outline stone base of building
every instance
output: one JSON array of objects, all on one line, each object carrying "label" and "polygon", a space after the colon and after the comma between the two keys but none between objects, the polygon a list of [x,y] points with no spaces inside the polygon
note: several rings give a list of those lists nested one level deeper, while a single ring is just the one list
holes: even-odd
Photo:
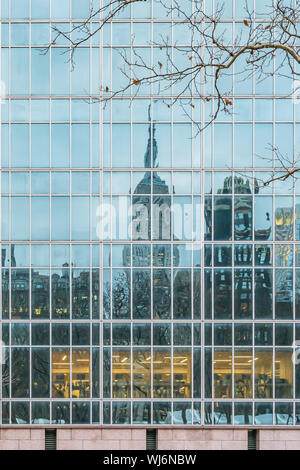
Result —
[{"label": "stone base of building", "polygon": [[[146,428],[114,428],[58,428],[56,434],[56,450],[146,450]],[[156,446],[157,450],[248,450],[248,429],[235,428],[231,429],[210,428],[190,429],[176,427],[172,428],[157,429],[157,441]],[[45,450],[45,428],[11,428],[7,427],[0,430],[0,450]],[[257,450],[300,450],[300,429],[257,429]]]}]

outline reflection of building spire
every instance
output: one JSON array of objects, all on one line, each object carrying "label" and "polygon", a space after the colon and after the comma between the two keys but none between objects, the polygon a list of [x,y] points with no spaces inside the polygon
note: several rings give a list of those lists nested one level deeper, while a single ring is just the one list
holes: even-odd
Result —
[{"label": "reflection of building spire", "polygon": [[11,267],[16,267],[15,251],[15,245],[13,245],[15,244],[11,245]]},{"label": "reflection of building spire", "polygon": [[152,122],[151,115],[151,104],[150,102],[148,109],[148,119],[149,123],[148,134],[148,139],[147,148],[144,157],[144,164],[145,168],[151,168],[151,147],[153,150],[152,156],[153,162],[153,168],[156,168],[158,166],[157,161],[157,155],[158,151],[157,142],[155,136],[155,124],[156,123]]},{"label": "reflection of building spire", "polygon": [[[158,167],[157,157],[158,153],[158,147],[155,135],[155,124],[151,118],[151,105],[149,105],[148,110],[148,118],[149,124],[148,133],[149,135],[145,154],[144,155],[144,164],[145,172],[143,177],[134,190],[134,194],[151,194],[151,183],[153,186],[153,192],[156,194],[169,194],[169,190],[167,185],[164,180],[162,180],[160,175],[158,174],[156,170]],[[155,168],[151,176],[150,168]]]}]

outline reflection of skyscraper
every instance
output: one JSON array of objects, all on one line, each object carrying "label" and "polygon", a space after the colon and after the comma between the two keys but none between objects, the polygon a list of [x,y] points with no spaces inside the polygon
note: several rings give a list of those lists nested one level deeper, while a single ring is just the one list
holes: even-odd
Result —
[{"label": "reflection of skyscraper", "polygon": [[[132,219],[136,224],[136,233],[139,234],[139,225],[147,223],[148,227],[146,236],[136,237],[137,242],[153,240],[153,207],[156,207],[159,214],[158,227],[156,241],[165,243],[152,244],[152,263],[157,268],[152,270],[153,318],[171,318],[171,270],[166,268],[171,266],[171,256],[173,260],[173,267],[179,266],[179,251],[175,244],[172,248],[167,242],[171,237],[170,227],[171,213],[171,201],[169,188],[164,180],[160,176],[156,170],[158,166],[158,146],[155,135],[155,123],[151,122],[150,105],[148,112],[149,125],[148,140],[144,160],[144,165],[146,170],[153,168],[153,171],[145,171],[144,176],[134,190],[132,202],[136,212]],[[133,297],[133,318],[150,318],[151,310],[151,284],[150,271],[146,269],[136,269],[133,273],[132,293]],[[191,314],[191,275],[190,270],[175,270],[173,279],[174,291],[174,317],[179,318],[188,318]],[[149,265],[149,244],[136,243],[132,248],[132,255],[130,251],[130,246],[125,246],[123,250],[123,265],[128,267],[131,263],[136,267],[144,267]],[[130,292],[130,285],[129,272],[121,273],[114,284],[112,294],[113,300]],[[169,235],[167,240],[164,235],[169,229]],[[141,218],[146,217],[147,213],[147,220]]]},{"label": "reflection of skyscraper", "polygon": [[[153,209],[155,205],[157,209],[163,212],[159,214],[158,229],[158,236],[154,238],[159,240],[166,239],[165,233],[169,233],[168,239],[170,239],[170,212],[171,200],[169,195],[170,191],[165,181],[161,179],[156,170],[152,171],[146,171],[143,177],[134,190],[133,195],[132,205],[137,208],[137,214],[133,219],[133,223],[140,217],[144,218],[141,223],[137,223],[135,233],[138,234],[139,231],[139,225],[147,224],[148,229],[146,234],[143,232],[140,237],[138,235],[134,239],[147,239],[149,242],[153,237],[153,232],[155,228],[153,223],[155,215]],[[151,121],[150,105],[149,104],[148,115],[149,123],[147,147],[144,157],[144,165],[145,169],[158,168],[158,146],[155,135],[155,123]],[[145,212],[138,211],[138,205],[145,207]],[[145,219],[147,213],[149,219]],[[151,192],[153,196],[151,200]]]},{"label": "reflection of skyscraper", "polygon": [[[141,180],[133,191],[132,205],[136,208],[136,213],[131,220],[135,225],[136,241],[146,240],[150,242],[153,237],[153,209],[154,205],[160,211],[158,225],[158,241],[166,240],[164,234],[169,231],[168,241],[171,235],[170,230],[171,204],[170,191],[165,181],[160,177],[155,169],[158,168],[158,146],[155,134],[156,132],[155,125],[151,117],[151,105],[148,107],[148,119],[149,123],[147,147],[144,156],[144,166],[146,170]],[[154,269],[153,274],[153,294],[154,316],[158,318],[166,318],[170,317],[171,299],[171,286],[170,271],[165,269]],[[135,318],[149,318],[151,302],[151,285],[150,272],[146,270],[135,270],[133,274],[133,284],[134,310],[133,314]],[[149,245],[135,244],[132,248],[132,261],[130,261],[130,246],[124,247],[123,254],[124,266],[131,262],[135,266],[147,266],[149,262]],[[155,265],[163,268],[171,265],[171,253],[169,245],[162,244],[153,246],[152,257]],[[147,230],[139,235],[139,231],[142,224],[147,224]],[[152,172],[147,170],[153,168]]]}]

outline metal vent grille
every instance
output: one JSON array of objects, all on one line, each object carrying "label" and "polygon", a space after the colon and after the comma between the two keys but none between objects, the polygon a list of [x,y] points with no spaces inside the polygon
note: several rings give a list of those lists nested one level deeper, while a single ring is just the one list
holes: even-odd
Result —
[{"label": "metal vent grille", "polygon": [[257,448],[257,444],[256,446],[257,440],[257,431],[255,430],[249,430],[248,433],[248,450],[256,450]]},{"label": "metal vent grille", "polygon": [[46,429],[45,432],[45,450],[56,450],[56,429]]},{"label": "metal vent grille", "polygon": [[146,432],[146,450],[156,450],[157,446],[156,447],[157,439],[157,430],[155,429],[147,429]]}]

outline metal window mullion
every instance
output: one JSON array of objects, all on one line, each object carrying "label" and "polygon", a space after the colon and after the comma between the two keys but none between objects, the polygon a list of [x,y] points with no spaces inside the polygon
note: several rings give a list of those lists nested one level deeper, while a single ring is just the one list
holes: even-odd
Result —
[{"label": "metal window mullion", "polygon": [[[215,243],[214,236],[214,222],[215,216],[214,211],[215,203],[214,186],[215,174],[213,170],[211,173],[212,190],[211,201],[211,222],[212,220],[211,227],[211,267],[210,269],[211,273],[211,314],[210,312],[211,320],[214,321],[215,319],[215,311],[214,307],[215,301],[215,262],[214,257],[215,259],[214,246],[215,246],[214,241]],[[213,147],[213,138],[212,140],[212,149]],[[212,159],[213,157],[213,150],[212,152]]]},{"label": "metal window mullion", "polygon": [[[103,392],[104,376],[104,368],[103,366],[104,356],[103,331],[104,333],[103,300],[103,246],[104,248],[103,239],[103,229],[99,222],[100,237],[99,252],[99,324],[99,333],[100,337],[99,352],[99,387],[100,409],[100,424],[104,424],[103,411],[103,404],[104,396]],[[98,159],[97,166],[99,165],[100,192],[99,196],[100,208],[103,207],[103,107],[99,105],[99,142],[98,150],[99,154]],[[99,33],[99,73],[100,83],[104,82],[103,81],[102,67],[103,63],[103,30],[101,29]],[[100,12],[100,16],[102,17],[102,12]]]},{"label": "metal window mullion", "polygon": [[[33,365],[32,356],[35,349],[32,346],[32,325],[30,321],[32,318],[32,267],[31,269],[32,263],[31,264],[32,258],[32,245],[30,245],[29,254],[29,264],[30,268],[28,269],[29,273],[29,307],[28,305],[29,311],[28,315],[29,325],[29,397],[32,398],[32,369]],[[31,179],[30,177],[29,184],[30,186],[31,184]],[[31,186],[30,188],[30,195],[31,193]],[[31,420],[30,418],[30,422],[31,424]]]},{"label": "metal window mullion", "polygon": [[211,394],[212,392],[212,398],[214,404],[215,394],[215,388],[214,371],[215,367],[214,366],[215,354],[215,350],[214,331],[214,323],[212,323],[211,336],[212,339],[211,344],[211,373],[212,381],[211,379],[212,385],[212,389]]},{"label": "metal window mullion", "polygon": [[[153,319],[151,319],[150,330],[150,357],[151,355],[150,362],[150,384],[151,388],[150,393],[150,398],[153,406],[154,392],[154,382],[153,378],[154,372],[153,364],[154,358],[153,336]],[[151,420],[153,420],[153,414],[151,409]]]},{"label": "metal window mullion", "polygon": [[[293,311],[292,315],[293,323],[296,319],[296,266],[295,268],[296,262],[295,260],[296,256],[295,244],[296,236],[296,203],[295,190],[293,190],[293,240],[292,238],[293,243],[290,247],[292,251],[292,274],[293,304]],[[294,147],[295,149],[295,145],[294,143]]]},{"label": "metal window mullion", "polygon": [[[3,277],[2,261],[1,264],[0,288],[0,301],[1,309],[0,316],[1,314],[0,323],[0,341],[3,341],[2,328],[3,314],[2,305],[2,275]],[[3,386],[3,377],[1,372],[0,381],[0,425],[2,424],[2,420]],[[2,97],[0,97],[0,147],[2,150]],[[0,196],[1,194],[0,200],[1,208],[2,206],[2,173],[1,171],[0,186]],[[1,41],[2,35],[2,25],[0,22],[0,48],[2,45]],[[2,65],[0,60],[0,77],[2,77]],[[2,210],[0,212],[0,223],[2,228]],[[0,240],[2,243],[2,229],[0,231]],[[2,353],[3,351],[4,344],[1,343]],[[1,253],[2,251],[2,244],[1,245]],[[1,168],[2,170],[2,163]],[[1,367],[2,369],[2,364]]]},{"label": "metal window mullion", "polygon": [[11,322],[9,325],[10,339],[10,343],[7,349],[8,349],[9,359],[8,364],[9,362],[9,373],[10,377],[9,384],[9,398],[11,401],[12,397],[12,355],[11,338]]},{"label": "metal window mullion", "polygon": [[[273,309],[272,316],[272,320],[273,322],[277,320],[276,315],[276,299],[277,295],[276,288],[276,280],[277,276],[278,268],[276,268],[275,257],[273,254],[273,264],[271,269],[272,275],[272,293],[273,291],[272,300],[272,305]],[[276,243],[275,237],[276,223],[275,225],[276,196],[272,195],[272,206],[273,218],[272,216],[273,222],[272,221],[273,226],[273,239]],[[276,245],[273,244],[273,249],[274,255],[276,252]]]},{"label": "metal window mullion", "polygon": [[69,372],[70,376],[69,383],[69,395],[70,413],[70,423],[73,423],[73,407],[72,388],[72,348],[72,333],[71,336],[69,348]]},{"label": "metal window mullion", "polygon": [[254,405],[253,405],[255,398],[255,356],[254,337],[254,323],[252,320],[252,345],[251,349],[252,361],[252,365],[251,369],[252,375],[252,380],[251,387],[252,391],[251,396],[252,416],[252,421],[254,424],[254,420],[253,411]]},{"label": "metal window mullion", "polygon": [[[112,327],[112,308],[113,304],[112,293],[112,268],[110,265],[110,275],[111,279],[110,286],[111,297],[110,306],[111,313],[110,314],[110,361],[111,365],[110,370],[110,394],[109,398],[112,399],[113,397],[113,348],[112,346],[113,342]],[[112,247],[110,244],[110,252],[112,255]],[[112,265],[112,262],[109,264]]]},{"label": "metal window mullion", "polygon": [[[274,345],[275,342],[274,337],[274,332],[273,334],[273,338],[272,355],[272,359],[273,377],[273,395],[272,399],[273,411],[272,416],[273,414],[273,425],[276,424],[275,421],[275,406],[274,406],[277,400],[275,399],[276,395],[275,389],[276,385],[275,379],[276,367],[275,361],[276,359],[276,348]],[[273,322],[273,327],[275,330],[275,325]]]},{"label": "metal window mullion", "polygon": [[200,368],[201,379],[200,386],[201,413],[201,424],[203,424],[205,415],[204,410],[205,388],[205,347],[205,328],[207,323],[204,320],[204,271],[203,267],[204,263],[204,251],[202,248],[201,253],[201,279],[200,277],[201,287],[200,300],[201,304],[200,327],[201,327],[200,334],[201,341],[200,342],[200,349],[201,353],[200,360],[201,361]]},{"label": "metal window mullion", "polygon": [[[3,315],[2,310],[2,278],[3,274],[2,263],[1,264],[0,289],[0,299],[1,311],[0,316],[1,314],[0,325],[0,341],[3,341],[2,328]],[[0,381],[0,425],[2,424],[2,420],[3,386],[3,377],[1,372]],[[0,148],[2,148],[2,97],[0,97]],[[0,186],[0,195],[1,193],[0,201],[2,207],[2,173],[1,171]],[[2,77],[2,71],[1,60],[0,63],[0,77]],[[1,45],[1,30],[2,25],[0,22],[0,47]],[[1,228],[2,226],[2,216],[1,218],[2,209],[0,212],[0,216]],[[0,232],[0,241],[2,242],[2,229]],[[2,352],[3,350],[4,344],[1,343]],[[2,243],[1,247],[2,249]],[[2,169],[2,164],[1,167]],[[2,369],[2,364],[1,367]]]},{"label": "metal window mullion", "polygon": [[[89,247],[90,270],[90,315],[88,320],[89,324],[90,341],[89,342],[89,355],[90,359],[89,370],[89,381],[90,391],[89,398],[92,399],[93,397],[93,352],[94,348],[93,339],[93,325],[94,325],[92,312],[93,292],[93,275],[94,271],[93,266],[92,249],[92,245],[90,242]],[[90,189],[91,187],[91,171],[90,173]],[[92,413],[92,405],[89,407],[91,408],[90,412]],[[91,198],[92,200],[92,195]]]},{"label": "metal window mullion", "polygon": [[[129,268],[130,282],[130,319],[127,321],[131,322],[129,323],[130,327],[130,344],[129,348],[130,356],[130,382],[131,380],[130,394],[131,402],[132,400],[134,395],[133,393],[134,389],[133,384],[134,377],[133,372],[133,320],[132,322],[133,316],[133,301],[132,297],[133,297],[132,293],[133,289],[133,275],[132,268]],[[132,417],[132,412],[131,415]]]},{"label": "metal window mullion", "polygon": [[[296,257],[295,244],[292,245],[293,261],[293,314],[292,335],[292,353],[296,352],[294,348],[296,344],[296,322],[295,324],[296,316],[296,299],[295,301],[296,293],[296,271],[295,266],[296,262],[295,259]],[[296,368],[293,360],[292,374],[293,378],[293,389],[292,398],[295,399],[296,397]],[[293,412],[293,418],[295,422],[295,409]],[[294,215],[295,213],[295,196],[294,198]],[[295,237],[294,235],[293,241],[295,241]],[[295,221],[294,219],[294,223],[295,225]],[[294,233],[295,235],[295,230]]]},{"label": "metal window mullion", "polygon": [[53,389],[52,372],[53,368],[52,359],[53,346],[52,327],[52,316],[49,318],[51,318],[49,326],[50,330],[49,333],[49,357],[50,375],[49,379],[50,387],[49,395],[50,403],[50,421],[52,424],[53,420],[53,415],[52,411],[53,403],[52,399],[53,399],[52,391]]},{"label": "metal window mullion", "polygon": [[[189,347],[189,351],[191,360],[190,365],[190,375],[191,373],[190,382],[190,399],[192,402],[192,423],[193,425],[194,417],[194,409],[193,411],[195,397],[194,396],[194,349],[195,351],[194,342],[194,323],[192,322],[190,323],[191,331],[191,344]],[[201,351],[200,353],[200,361],[201,359]],[[200,375],[201,373],[201,368],[200,370]],[[201,379],[200,382],[201,384]]]}]

